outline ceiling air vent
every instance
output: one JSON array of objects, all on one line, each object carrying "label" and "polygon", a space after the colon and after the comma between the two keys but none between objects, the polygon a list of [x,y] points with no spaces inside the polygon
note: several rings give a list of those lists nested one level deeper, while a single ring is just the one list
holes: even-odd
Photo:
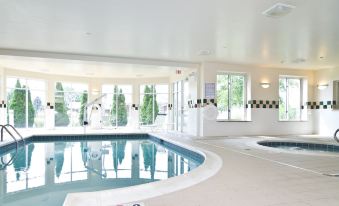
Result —
[{"label": "ceiling air vent", "polygon": [[268,17],[275,18],[283,17],[284,16],[291,12],[294,8],[296,8],[295,6],[281,3],[277,3],[268,9],[263,12],[262,14]]}]

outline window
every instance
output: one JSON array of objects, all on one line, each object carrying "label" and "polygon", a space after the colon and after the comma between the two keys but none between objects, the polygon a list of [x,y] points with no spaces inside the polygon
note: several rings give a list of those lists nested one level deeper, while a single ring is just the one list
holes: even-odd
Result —
[{"label": "window", "polygon": [[83,125],[84,108],[82,105],[87,103],[88,95],[88,87],[86,84],[74,83],[67,83],[57,82],[55,90],[55,127],[75,127]]},{"label": "window", "polygon": [[246,96],[246,76],[243,74],[229,74],[226,73],[222,74],[217,74],[217,95],[218,115],[217,119],[222,120],[245,120],[246,112],[245,108]]},{"label": "window", "polygon": [[132,85],[102,85],[102,94],[107,94],[102,98],[103,120],[103,125],[107,127],[119,127],[126,126],[128,123],[129,111],[131,107],[132,101]]},{"label": "window", "polygon": [[44,107],[46,103],[46,86],[45,81],[41,80],[36,80],[23,78],[19,78],[7,77],[7,88],[8,114],[8,120],[10,124],[14,124],[15,127],[22,128],[40,128],[44,127],[45,116]]},{"label": "window", "polygon": [[165,123],[166,118],[167,114],[168,98],[168,85],[141,85],[140,88],[140,120],[141,124],[146,125],[150,125],[155,124],[161,126]]},{"label": "window", "polygon": [[182,131],[182,111],[183,103],[182,98],[183,90],[182,85],[182,81],[178,81],[178,82],[173,83],[173,114],[174,126],[174,130],[181,131]]},{"label": "window", "polygon": [[299,121],[303,119],[302,116],[301,107],[303,98],[303,85],[302,83],[304,82],[302,78],[290,77],[280,77],[279,80],[279,120],[286,121]]}]

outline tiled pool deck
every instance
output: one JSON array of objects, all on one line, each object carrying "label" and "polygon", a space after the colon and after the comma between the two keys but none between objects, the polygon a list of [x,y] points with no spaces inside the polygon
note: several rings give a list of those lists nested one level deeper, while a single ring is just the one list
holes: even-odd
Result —
[{"label": "tiled pool deck", "polygon": [[[207,180],[192,187],[179,191],[173,193],[150,199],[144,201],[146,205],[156,206],[157,205],[188,205],[192,206],[201,205],[235,205],[240,206],[244,205],[277,206],[286,206],[303,205],[335,206],[339,205],[339,177],[331,177],[320,174],[323,173],[339,173],[339,155],[318,155],[310,153],[293,153],[280,151],[274,151],[274,148],[270,149],[264,149],[252,143],[264,139],[272,139],[265,137],[245,137],[223,138],[202,138],[198,140],[186,139],[175,137],[176,139],[201,148],[212,151],[221,157],[223,161],[223,165],[220,171],[215,175]],[[328,143],[335,144],[331,138],[301,137],[286,137],[280,139]]]},{"label": "tiled pool deck", "polygon": [[[295,137],[290,136],[281,138],[267,137],[245,137],[191,138],[184,135],[173,134],[159,134],[169,140],[192,146],[193,147],[212,152],[219,156],[223,162],[221,168],[216,174],[201,182],[177,191],[173,190],[171,193],[164,192],[162,195],[150,198],[144,198],[138,199],[137,196],[144,197],[145,194],[126,194],[126,200],[120,203],[126,203],[130,200],[136,200],[144,202],[146,206],[165,206],[182,205],[186,206],[211,205],[230,205],[243,206],[247,205],[274,206],[314,205],[325,206],[335,206],[339,205],[339,177],[327,176],[323,174],[339,174],[339,154],[328,154],[308,152],[285,152],[284,150],[266,147],[257,145],[256,142],[260,140],[273,140],[304,141],[317,143],[336,144],[331,138],[311,136]],[[175,188],[176,184],[180,184],[184,177],[180,177],[175,182],[175,178],[166,186]],[[112,197],[107,196],[102,198],[108,201],[100,202],[100,205],[116,205],[108,203]],[[86,198],[82,201],[82,205],[99,205],[91,201],[86,201]],[[150,191],[158,189],[150,184],[144,187]],[[186,176],[192,181],[196,181],[194,174],[193,176]],[[48,131],[48,133],[53,133],[58,134],[63,131]],[[132,189],[126,188],[125,191],[132,191]],[[113,131],[99,131],[108,133]]]}]

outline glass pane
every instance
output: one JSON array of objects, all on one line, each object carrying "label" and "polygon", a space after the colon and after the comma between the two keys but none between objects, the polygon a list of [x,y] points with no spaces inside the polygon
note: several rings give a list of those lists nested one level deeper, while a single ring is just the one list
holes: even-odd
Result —
[{"label": "glass pane", "polygon": [[[112,116],[115,117],[116,121],[117,121],[116,124],[118,126],[126,126],[128,122],[128,114],[129,106],[127,106],[126,101],[126,95],[123,93],[118,93],[120,94],[115,94],[116,96],[116,100],[113,100],[113,105],[115,105],[117,106],[112,109]],[[128,95],[129,103],[131,97],[132,96]]]},{"label": "glass pane", "polygon": [[183,113],[183,132],[187,132],[187,125],[189,120],[188,117],[188,105],[187,103],[189,99],[189,83],[190,82],[186,81],[184,83],[184,93],[183,98],[184,96],[183,105],[184,110]]},{"label": "glass pane", "polygon": [[228,93],[228,80],[229,76],[227,75],[217,75],[217,99],[218,115],[217,119],[228,119],[228,98],[229,100]]},{"label": "glass pane", "polygon": [[[8,116],[9,124],[11,124],[18,128],[25,128],[26,126],[26,89],[8,89],[7,92],[7,99],[9,106],[9,111]],[[34,123],[30,121],[29,123],[33,124]]]},{"label": "glass pane", "polygon": [[154,90],[152,85],[140,85],[140,94],[147,93],[153,93],[153,89]]},{"label": "glass pane", "polygon": [[287,120],[286,106],[287,102],[287,91],[286,78],[280,78],[279,81],[279,120]]},{"label": "glass pane", "polygon": [[231,75],[231,89],[230,87],[231,97],[230,101],[231,107],[231,115],[230,119],[232,119],[243,120],[245,117],[245,101],[244,103],[245,95],[244,89],[245,77],[242,75]]},{"label": "glass pane", "polygon": [[[30,97],[31,95],[29,102],[29,113],[28,111],[29,122],[33,117],[34,121],[33,125],[30,125],[29,123],[29,127],[39,128],[43,128],[44,127],[45,117],[45,110],[44,106],[46,103],[45,95],[45,91],[41,91],[31,90],[30,93]],[[33,113],[31,110],[31,105],[33,108]],[[45,89],[43,88],[45,87],[41,87],[41,90]]]},{"label": "glass pane", "polygon": [[86,91],[87,93],[88,89],[88,86],[84,84],[76,83],[72,83],[71,85],[72,91],[81,92],[81,93]]},{"label": "glass pane", "polygon": [[103,118],[103,122],[104,126],[111,126],[115,127],[120,126],[126,126],[128,122],[128,117],[132,102],[132,86],[130,85],[104,85],[102,89],[102,91],[106,93],[106,95],[102,100]]},{"label": "glass pane", "polygon": [[55,126],[62,126],[60,127],[70,126],[75,127],[83,125],[84,111],[84,106],[88,100],[88,92],[87,94],[88,85],[75,83],[76,84],[58,82],[56,85],[55,102],[55,112],[56,110],[55,119]]},{"label": "glass pane", "polygon": [[46,85],[45,81],[35,80],[27,80],[27,84],[29,89],[32,90],[45,90],[45,83]]},{"label": "glass pane", "polygon": [[[113,94],[111,93],[106,93],[107,95],[103,97],[101,101],[102,101],[102,109],[103,115],[102,113],[103,126],[108,127],[112,126],[112,116],[113,100]],[[113,90],[114,89],[110,90],[113,91]]]},{"label": "glass pane", "polygon": [[[173,116],[174,126],[174,130],[177,130],[178,128],[178,94],[179,93],[175,92],[173,94]],[[174,83],[174,85],[177,85],[177,83]]]},{"label": "glass pane", "polygon": [[103,85],[102,88],[102,93],[113,93],[114,89],[114,85]]},{"label": "glass pane", "polygon": [[6,79],[6,84],[7,88],[21,88],[22,85],[25,85],[26,81],[24,79],[16,78],[14,78],[10,77]]},{"label": "glass pane", "polygon": [[130,85],[118,85],[119,91],[121,93],[128,94],[132,94],[132,86]]},{"label": "glass pane", "polygon": [[177,92],[178,90],[177,83],[173,83],[173,92]]},{"label": "glass pane", "polygon": [[155,111],[153,111],[154,97],[156,95],[150,94],[141,94],[140,97],[140,124],[144,125],[148,125],[153,124],[153,115]]},{"label": "glass pane", "polygon": [[68,109],[69,111],[68,104],[66,104],[65,95],[62,82],[61,84],[59,81],[56,85],[55,100],[55,126],[58,127],[63,127],[68,126],[70,122],[70,118],[68,114]]},{"label": "glass pane", "polygon": [[168,94],[157,94],[156,96],[155,107],[155,111],[158,111],[155,116],[155,124],[159,126],[160,127],[164,126],[165,121],[168,114],[167,110],[168,100]]},{"label": "glass pane", "polygon": [[288,79],[288,119],[291,120],[300,120],[300,106],[301,102],[300,83],[300,79]]},{"label": "glass pane", "polygon": [[168,93],[168,85],[156,85],[155,88],[155,92],[159,94],[159,93],[163,93],[164,95],[164,93]]}]

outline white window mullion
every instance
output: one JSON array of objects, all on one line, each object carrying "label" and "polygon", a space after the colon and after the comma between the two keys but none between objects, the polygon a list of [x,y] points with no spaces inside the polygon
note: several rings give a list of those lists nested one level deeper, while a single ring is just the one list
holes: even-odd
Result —
[{"label": "white window mullion", "polygon": [[231,97],[232,99],[231,92],[231,75],[228,75],[228,120],[231,120]]},{"label": "white window mullion", "polygon": [[26,128],[30,127],[29,126],[28,121],[28,91],[27,82],[26,80],[26,85],[25,92],[26,96],[25,94],[25,100],[26,104],[25,106],[25,110],[26,116],[25,114],[26,119],[25,120],[26,124]]},{"label": "white window mullion", "polygon": [[285,111],[286,115],[285,119],[288,120],[289,120],[289,113],[288,109],[289,101],[289,86],[288,82],[289,84],[288,78],[285,79],[286,89],[286,96]]}]

